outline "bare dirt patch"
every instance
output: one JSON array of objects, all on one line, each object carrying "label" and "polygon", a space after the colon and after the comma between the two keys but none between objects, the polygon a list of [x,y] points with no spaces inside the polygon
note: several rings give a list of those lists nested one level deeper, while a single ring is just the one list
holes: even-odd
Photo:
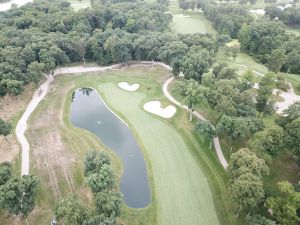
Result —
[{"label": "bare dirt patch", "polygon": [[[0,98],[0,116],[3,120],[12,122],[14,126],[16,122],[22,113],[25,109],[32,96],[35,89],[33,85],[29,84],[30,85],[27,85],[24,91],[21,95],[17,96],[5,96],[2,98]],[[4,137],[0,136],[0,163],[5,161],[12,162],[18,154],[20,150],[19,143],[18,143],[13,131],[12,130],[12,134],[7,137],[8,141],[9,142],[6,142]]]}]

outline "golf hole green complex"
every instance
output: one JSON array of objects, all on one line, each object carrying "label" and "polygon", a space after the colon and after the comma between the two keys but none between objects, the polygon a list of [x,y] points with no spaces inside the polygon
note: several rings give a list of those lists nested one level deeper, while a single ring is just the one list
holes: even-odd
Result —
[{"label": "golf hole green complex", "polygon": [[[157,208],[157,225],[220,225],[216,212],[211,191],[207,179],[199,166],[181,134],[168,120],[146,112],[143,108],[144,102],[148,102],[148,98],[154,98],[154,96],[150,96],[145,93],[146,89],[142,89],[137,92],[127,92],[120,89],[113,83],[108,82],[99,84],[97,88],[109,106],[116,112],[126,118],[137,137],[142,144],[145,157],[148,161],[153,175],[154,187],[152,191]],[[146,86],[149,80],[145,78],[144,83],[139,79],[139,84]],[[161,84],[157,84],[157,90],[161,90]]]},{"label": "golf hole green complex", "polygon": [[[110,71],[100,74],[90,74],[68,77],[63,77],[62,82],[67,83],[72,80],[77,88],[84,87],[92,87],[95,89],[94,94],[98,92],[103,100],[114,113],[129,126],[131,132],[139,146],[142,157],[141,161],[145,164],[146,176],[149,184],[150,202],[145,203],[146,209],[130,209],[131,215],[141,215],[142,220],[141,223],[133,223],[131,224],[172,225],[220,225],[216,210],[212,193],[208,180],[199,163],[198,156],[194,154],[195,147],[200,148],[199,151],[205,151],[202,146],[194,143],[191,139],[186,137],[184,132],[180,129],[181,123],[188,123],[188,113],[177,108],[176,114],[171,118],[167,119],[148,112],[144,110],[144,104],[155,99],[161,101],[164,107],[173,104],[164,97],[162,89],[162,76],[167,77],[169,72],[160,66],[146,68],[130,67],[125,71]],[[122,89],[117,85],[125,80],[130,84],[137,83],[141,85],[138,91],[131,92]],[[104,121],[100,119],[96,119],[93,126],[99,126],[103,125]],[[138,186],[143,182],[136,180],[132,184]],[[122,173],[126,170],[123,159],[122,162]],[[79,96],[75,96],[74,101],[79,100]],[[146,193],[143,197],[147,200],[147,191]],[[151,214],[142,214],[147,211]],[[130,205],[125,199],[125,204]],[[131,217],[123,217],[128,218],[132,221]],[[91,107],[96,107],[93,103]],[[155,217],[155,221],[151,220]],[[97,93],[98,100],[100,99]]]}]

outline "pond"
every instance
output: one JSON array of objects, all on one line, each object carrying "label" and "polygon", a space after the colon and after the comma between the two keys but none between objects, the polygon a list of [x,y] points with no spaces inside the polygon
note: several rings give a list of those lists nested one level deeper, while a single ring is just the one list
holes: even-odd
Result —
[{"label": "pond", "polygon": [[12,5],[15,4],[18,6],[21,6],[29,2],[31,2],[34,0],[0,0],[0,11],[5,11],[11,8]]},{"label": "pond", "polygon": [[143,155],[136,140],[135,139],[129,128],[120,118],[110,111],[96,91],[90,88],[82,88],[75,91],[72,96],[71,111],[70,115],[72,124],[75,126],[91,131],[102,141],[102,143],[117,153],[118,156],[122,159],[123,167],[123,172],[120,183],[120,190],[124,196],[124,201],[129,207],[136,208],[142,208],[147,206],[150,202],[151,196],[146,167]]}]

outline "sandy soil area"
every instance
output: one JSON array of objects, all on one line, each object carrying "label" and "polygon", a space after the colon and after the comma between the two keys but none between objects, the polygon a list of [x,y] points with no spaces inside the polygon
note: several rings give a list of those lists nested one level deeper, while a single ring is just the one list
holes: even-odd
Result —
[{"label": "sandy soil area", "polygon": [[176,112],[176,108],[174,106],[170,105],[165,108],[161,108],[161,102],[159,101],[152,101],[145,103],[144,108],[147,111],[154,114],[164,118],[169,118],[173,117]]},{"label": "sandy soil area", "polygon": [[119,83],[118,84],[118,85],[121,89],[132,92],[137,91],[140,86],[139,84],[135,83],[130,85],[128,82],[121,82]]}]

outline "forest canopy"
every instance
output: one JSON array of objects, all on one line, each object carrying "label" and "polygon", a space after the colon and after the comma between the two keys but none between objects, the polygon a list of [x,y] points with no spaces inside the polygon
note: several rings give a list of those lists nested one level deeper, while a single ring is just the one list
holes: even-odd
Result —
[{"label": "forest canopy", "polygon": [[221,43],[215,43],[214,38],[210,35],[195,34],[191,35],[176,35],[168,32],[172,16],[165,13],[167,7],[164,3],[136,2],[111,2],[93,1],[93,7],[76,12],[70,7],[70,3],[63,1],[41,1],[27,4],[27,5],[0,13],[0,96],[8,94],[17,95],[21,93],[25,84],[31,82],[38,83],[43,73],[48,74],[52,73],[56,67],[72,62],[78,62],[88,60],[96,61],[100,65],[122,62],[126,63],[132,60],[158,60],[172,65],[175,74],[184,68],[183,60],[186,54],[193,55],[194,60],[208,60],[199,70],[200,75],[207,71],[212,64],[216,52]]}]

